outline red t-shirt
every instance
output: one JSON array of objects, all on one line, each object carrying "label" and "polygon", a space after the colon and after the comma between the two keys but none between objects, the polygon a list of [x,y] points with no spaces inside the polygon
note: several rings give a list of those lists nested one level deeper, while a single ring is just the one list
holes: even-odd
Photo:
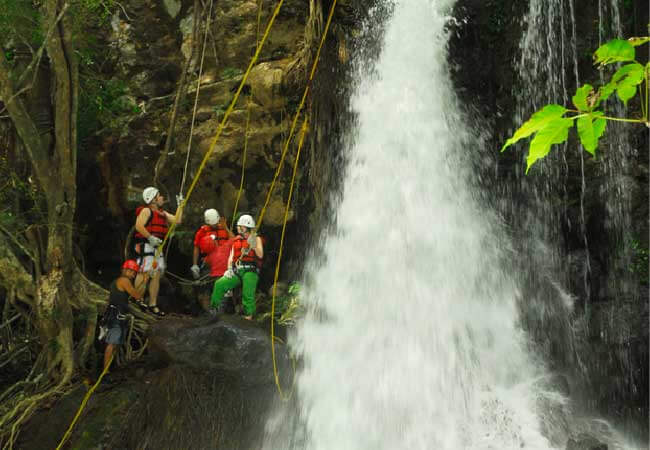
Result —
[{"label": "red t-shirt", "polygon": [[210,266],[210,277],[221,277],[227,269],[227,265],[233,241],[233,239],[230,239],[217,246],[214,250],[203,259]]}]

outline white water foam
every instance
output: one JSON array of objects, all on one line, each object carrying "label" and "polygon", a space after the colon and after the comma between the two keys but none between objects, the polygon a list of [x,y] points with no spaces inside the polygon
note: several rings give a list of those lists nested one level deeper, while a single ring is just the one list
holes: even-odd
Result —
[{"label": "white water foam", "polygon": [[[454,2],[450,0],[405,0],[397,3],[387,25],[382,51],[372,75],[362,75],[352,105],[359,119],[349,151],[342,198],[337,210],[337,231],[324,242],[324,259],[310,274],[304,297],[310,312],[293,338],[294,349],[304,358],[304,367],[297,375],[297,403],[302,424],[300,438],[286,436],[284,448],[333,449],[546,449],[553,447],[540,431],[536,382],[543,375],[527,353],[526,336],[517,324],[517,287],[501,265],[503,242],[492,219],[482,210],[459,156],[470,151],[471,124],[462,123],[448,74],[445,24]],[[274,439],[273,449],[284,446]]]}]

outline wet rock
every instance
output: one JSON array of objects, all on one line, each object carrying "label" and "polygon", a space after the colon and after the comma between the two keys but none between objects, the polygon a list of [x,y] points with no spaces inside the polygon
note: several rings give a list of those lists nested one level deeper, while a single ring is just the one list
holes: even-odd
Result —
[{"label": "wet rock", "polygon": [[608,445],[587,434],[582,434],[574,438],[569,439],[566,446],[566,450],[608,450]]},{"label": "wet rock", "polygon": [[569,419],[570,415],[570,411],[568,405],[568,400],[570,388],[567,378],[561,374],[551,374],[537,381],[539,388],[539,395],[536,401],[537,405],[537,409],[540,419],[540,424],[543,435],[549,439],[554,448],[559,448],[567,441],[570,431]]},{"label": "wet rock", "polygon": [[287,102],[287,98],[281,95],[281,89],[284,76],[284,72],[290,60],[283,60],[259,64],[252,70],[249,78],[252,94],[257,103],[270,110],[284,107]]},{"label": "wet rock", "polygon": [[[161,321],[153,327],[150,339],[150,347],[154,357],[168,364],[179,364],[210,373],[220,378],[236,377],[244,386],[272,385],[274,381],[269,334],[255,323],[233,316],[223,315],[216,318],[206,318],[194,319],[177,318]],[[276,361],[282,370],[290,367],[290,361],[285,346],[276,345]]]},{"label": "wet rock", "polygon": [[181,7],[181,2],[177,0],[163,0],[163,4],[166,12],[168,13],[171,18],[176,18],[176,17],[180,11]]}]

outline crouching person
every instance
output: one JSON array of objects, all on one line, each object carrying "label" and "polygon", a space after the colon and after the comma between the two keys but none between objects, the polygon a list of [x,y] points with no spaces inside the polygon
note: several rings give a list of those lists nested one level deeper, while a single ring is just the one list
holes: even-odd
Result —
[{"label": "crouching person", "polygon": [[136,288],[132,283],[139,270],[139,266],[135,260],[128,260],[123,263],[120,277],[113,281],[110,286],[109,304],[104,314],[102,321],[102,326],[106,327],[106,334],[104,338],[106,345],[104,356],[104,369],[107,370],[116,348],[124,342],[126,332],[129,297],[133,297],[136,300],[142,300],[146,286],[146,274],[144,274],[145,280]]},{"label": "crouching person", "polygon": [[240,217],[237,223],[238,236],[234,238],[228,261],[227,269],[221,278],[215,281],[211,297],[212,307],[219,308],[226,292],[242,285],[242,303],[246,320],[251,320],[256,308],[255,299],[255,293],[259,278],[259,271],[263,257],[263,246],[262,239],[253,232],[255,225],[254,219],[249,215],[244,214]]}]

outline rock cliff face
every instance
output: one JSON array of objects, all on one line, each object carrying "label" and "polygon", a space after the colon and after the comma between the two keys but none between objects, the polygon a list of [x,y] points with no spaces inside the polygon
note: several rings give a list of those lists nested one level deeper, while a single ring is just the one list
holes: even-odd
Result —
[{"label": "rock cliff face", "polygon": [[[468,117],[484,141],[485,151],[473,155],[485,199],[513,226],[512,237],[516,248],[524,255],[545,251],[549,255],[529,258],[544,263],[531,266],[530,261],[512,261],[513,274],[520,273],[524,290],[521,307],[522,321],[552,370],[569,375],[572,395],[634,434],[647,438],[648,399],[648,132],[642,126],[625,128],[617,135],[614,126],[609,127],[597,160],[585,155],[583,167],[576,141],[571,141],[568,147],[554,149],[546,166],[540,165],[524,178],[524,147],[501,154],[497,152],[518,124],[517,105],[528,92],[544,89],[545,77],[542,69],[527,92],[518,74],[523,49],[520,43],[528,25],[524,20],[531,2],[458,0],[455,9],[456,20],[451,25],[450,57],[455,85]],[[567,79],[569,100],[575,89],[574,67],[569,55],[575,51],[579,83],[599,84],[599,74],[592,64],[591,54],[598,46],[599,34],[613,26],[614,2],[576,2],[575,23],[571,24],[569,2],[557,2],[560,17],[555,26],[566,26],[566,43],[546,33],[542,37],[559,52],[565,45],[566,73],[553,73],[558,80]],[[623,36],[647,35],[648,3],[617,2]],[[543,216],[534,208],[542,208],[553,221],[545,224],[526,222],[530,228],[523,229],[521,216]],[[536,237],[555,248],[551,250],[531,244]],[[571,48],[572,24],[576,35],[575,50]],[[640,106],[631,104],[627,113],[633,115]]]},{"label": "rock cliff face", "polygon": [[[88,245],[90,273],[100,280],[115,269],[144,187],[156,184],[169,201],[167,209],[175,210],[174,196],[179,192],[183,178],[186,192],[211,144],[226,110],[230,104],[277,2],[262,0],[258,22],[258,3],[254,1],[222,0],[210,2],[136,0],[117,8],[104,35],[105,70],[113,81],[123,83],[127,90],[120,100],[131,106],[130,112],[122,114],[112,133],[105,133],[91,145],[97,156],[80,168],[80,183],[88,185],[80,200],[80,221],[88,226],[88,241],[112,242],[106,246]],[[330,3],[317,0],[309,2],[286,0],[270,32],[269,36],[187,205],[183,227],[179,227],[171,257],[171,268],[186,276],[191,253],[191,235],[202,223],[202,212],[211,206],[232,221],[242,174],[243,153],[246,146],[243,188],[236,211],[258,215],[268,192],[297,107],[305,86]],[[298,221],[317,227],[320,220],[307,217],[323,208],[328,192],[319,174],[330,171],[328,120],[340,106],[339,96],[344,72],[354,15],[359,13],[347,1],[339,3],[320,61],[321,67],[305,106],[311,129],[302,157],[293,204],[289,214],[289,227],[294,228]],[[269,239],[269,248],[277,248],[277,235],[283,220],[291,170],[296,150],[298,128],[265,215],[263,231]],[[289,260],[293,248],[300,246],[299,236],[289,236]],[[174,128],[169,128],[174,108],[176,112]],[[92,233],[101,224],[101,236]]]},{"label": "rock cliff face", "polygon": [[[68,442],[69,448],[212,448],[245,449],[255,448],[264,431],[264,420],[276,394],[269,333],[250,322],[232,317],[195,319],[166,319],[152,328],[152,351],[147,359],[114,374],[109,374],[93,395]],[[83,386],[66,395],[52,410],[39,413],[30,424],[31,432],[24,433],[19,447],[25,449],[55,448],[74,416],[85,393]],[[286,345],[276,344],[276,360],[281,386],[285,388],[291,385],[293,373]]]}]

